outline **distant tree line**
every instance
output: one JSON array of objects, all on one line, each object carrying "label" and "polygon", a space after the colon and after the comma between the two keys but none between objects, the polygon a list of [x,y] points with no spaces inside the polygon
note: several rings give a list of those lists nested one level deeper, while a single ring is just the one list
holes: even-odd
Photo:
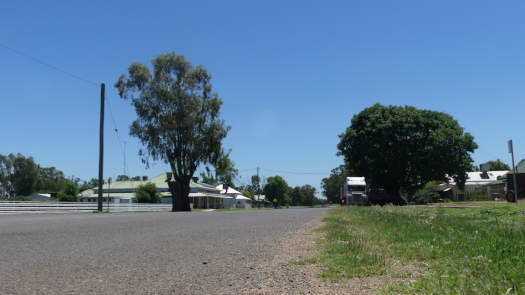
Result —
[{"label": "distant tree line", "polygon": [[59,201],[77,201],[79,191],[97,186],[99,182],[95,179],[81,183],[81,179],[73,177],[67,178],[63,172],[54,167],[43,167],[36,163],[32,157],[26,157],[19,153],[17,154],[0,155],[0,199],[9,200],[23,200],[28,196],[35,193],[47,193],[56,194]]},{"label": "distant tree line", "polygon": [[275,203],[279,206],[311,206],[319,204],[323,202],[323,200],[319,199],[315,196],[316,190],[313,186],[309,185],[290,187],[284,179],[280,176],[273,176],[267,178],[264,184],[262,182],[259,176],[253,175],[251,178],[251,183],[243,186],[238,186],[239,190],[254,200],[254,196],[260,194],[264,194],[267,202]]},{"label": "distant tree line", "polygon": [[335,204],[340,203],[340,190],[341,186],[345,183],[346,174],[344,171],[344,165],[341,165],[336,168],[332,170],[328,178],[323,178],[321,181],[322,194],[326,197],[327,201]]}]

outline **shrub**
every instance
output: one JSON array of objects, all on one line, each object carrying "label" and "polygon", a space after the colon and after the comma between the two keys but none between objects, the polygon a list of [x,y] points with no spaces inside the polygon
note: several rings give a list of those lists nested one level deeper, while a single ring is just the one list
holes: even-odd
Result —
[{"label": "shrub", "polygon": [[78,200],[78,189],[77,185],[71,182],[67,182],[64,187],[58,194],[58,201],[63,202],[77,202]]},{"label": "shrub", "polygon": [[29,201],[29,199],[25,196],[15,196],[9,199],[11,201]]},{"label": "shrub", "polygon": [[436,202],[441,198],[439,192],[439,183],[435,181],[434,181],[427,183],[424,187],[415,192],[410,199],[413,202],[417,204],[423,204],[432,203]]},{"label": "shrub", "polygon": [[161,196],[157,189],[156,185],[154,183],[148,182],[149,183],[139,185],[136,190],[135,195],[138,203],[160,203],[161,201]]}]

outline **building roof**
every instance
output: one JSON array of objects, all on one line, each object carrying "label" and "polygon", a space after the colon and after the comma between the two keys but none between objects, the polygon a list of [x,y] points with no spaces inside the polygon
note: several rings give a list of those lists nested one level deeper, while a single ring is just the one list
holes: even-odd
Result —
[{"label": "building roof", "polygon": [[[168,183],[166,181],[167,177],[167,173],[163,173],[155,177],[144,181],[140,180],[136,181],[115,181],[110,184],[106,183],[103,186],[103,193],[118,194],[119,197],[128,198],[135,197],[136,188],[140,185],[147,183],[154,183],[162,196],[170,196]],[[190,192],[207,192],[213,194],[219,194],[221,190],[206,184],[197,183],[192,180],[190,183]],[[98,188],[93,188],[81,192],[80,197],[89,197],[98,195]]]},{"label": "building roof", "polygon": [[[492,171],[482,172],[478,171],[472,172],[467,172],[467,178],[465,184],[466,186],[473,185],[482,185],[491,183],[495,182],[499,180],[498,178],[504,177],[505,175],[509,173],[508,169],[503,171]],[[449,178],[449,183],[453,185],[455,185],[456,184],[453,178]]]},{"label": "building roof", "polygon": [[225,194],[235,194],[242,195],[242,193],[229,186],[228,185],[227,190],[223,188],[224,186],[225,185],[221,184],[219,185],[214,188],[219,189],[220,189],[220,193]]}]

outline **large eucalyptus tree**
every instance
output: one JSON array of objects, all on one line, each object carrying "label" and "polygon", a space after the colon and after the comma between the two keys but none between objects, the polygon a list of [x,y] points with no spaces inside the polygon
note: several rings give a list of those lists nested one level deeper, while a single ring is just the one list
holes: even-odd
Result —
[{"label": "large eucalyptus tree", "polygon": [[193,66],[181,55],[170,53],[160,55],[152,60],[152,73],[146,65],[138,63],[131,64],[128,69],[128,76],[121,75],[115,86],[118,90],[121,98],[130,99],[138,117],[132,124],[130,128],[130,135],[138,137],[146,149],[139,152],[144,163],[149,166],[149,160],[161,160],[170,165],[173,176],[168,182],[173,199],[172,211],[190,211],[189,199],[190,181],[200,164],[210,164],[215,165],[223,152],[222,141],[226,136],[230,128],[219,116],[222,102],[217,93],[212,92],[211,75],[201,66]]}]

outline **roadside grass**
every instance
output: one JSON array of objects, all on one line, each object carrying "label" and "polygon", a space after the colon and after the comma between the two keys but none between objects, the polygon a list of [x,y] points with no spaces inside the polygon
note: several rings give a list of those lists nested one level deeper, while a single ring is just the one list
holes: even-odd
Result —
[{"label": "roadside grass", "polygon": [[[324,220],[326,224],[321,230],[325,235],[320,240],[320,255],[318,263],[323,269],[320,277],[325,280],[334,282],[356,277],[375,277],[388,276],[395,279],[383,283],[378,291],[388,294],[394,293],[413,294],[525,294],[525,206],[507,205],[497,205],[463,209],[413,206],[398,207],[392,206],[377,207],[347,207],[330,210]],[[316,263],[312,259],[301,263]]]}]

